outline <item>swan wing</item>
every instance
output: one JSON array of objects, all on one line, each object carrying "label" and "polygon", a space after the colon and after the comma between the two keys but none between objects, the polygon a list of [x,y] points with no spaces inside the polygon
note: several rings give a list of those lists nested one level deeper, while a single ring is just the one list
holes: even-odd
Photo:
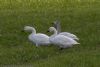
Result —
[{"label": "swan wing", "polygon": [[80,39],[75,35],[71,33],[67,32],[63,32],[58,34],[61,35],[67,36],[73,39],[78,40]]},{"label": "swan wing", "polygon": [[64,45],[64,46],[67,45],[77,44],[77,42],[71,38],[68,37],[63,35],[59,35],[55,36],[53,39],[52,37],[52,42],[53,44]]},{"label": "swan wing", "polygon": [[48,44],[51,43],[49,41],[49,37],[47,35],[43,34],[33,34],[35,35],[30,35],[29,38],[30,40],[38,44],[45,44],[43,45]]}]

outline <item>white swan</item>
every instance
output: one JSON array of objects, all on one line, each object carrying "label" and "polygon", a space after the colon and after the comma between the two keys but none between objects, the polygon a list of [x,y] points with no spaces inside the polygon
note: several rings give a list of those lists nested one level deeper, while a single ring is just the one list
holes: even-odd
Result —
[{"label": "white swan", "polygon": [[25,26],[24,29],[26,31],[32,32],[28,37],[30,41],[36,44],[36,48],[37,47],[40,45],[46,45],[50,44],[49,40],[49,36],[46,35],[41,33],[36,33],[36,32],[35,28],[29,26]]},{"label": "white swan", "polygon": [[54,34],[50,36],[49,40],[50,40],[51,43],[60,47],[61,48],[65,48],[70,47],[76,44],[80,44],[73,39],[69,37],[62,35],[57,35],[57,32],[55,28],[54,27],[50,27],[49,30],[50,32],[54,32]]},{"label": "white swan", "polygon": [[60,22],[57,22],[57,21],[53,23],[55,28],[57,29],[57,33],[61,35],[67,36],[75,40],[79,40],[79,38],[75,35],[71,33],[67,32],[60,32],[61,30]]}]

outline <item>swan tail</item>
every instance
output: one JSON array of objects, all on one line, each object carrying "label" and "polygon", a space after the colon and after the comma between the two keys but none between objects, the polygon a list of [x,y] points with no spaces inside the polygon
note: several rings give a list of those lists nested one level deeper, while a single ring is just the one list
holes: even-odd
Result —
[{"label": "swan tail", "polygon": [[77,40],[79,40],[79,38],[74,38]]},{"label": "swan tail", "polygon": [[74,44],[81,44],[77,42],[77,43]]},{"label": "swan tail", "polygon": [[76,43],[79,44],[81,43]]}]

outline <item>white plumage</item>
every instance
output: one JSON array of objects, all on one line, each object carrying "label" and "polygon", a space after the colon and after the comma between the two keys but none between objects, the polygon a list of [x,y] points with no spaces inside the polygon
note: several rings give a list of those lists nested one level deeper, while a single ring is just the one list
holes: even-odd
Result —
[{"label": "white plumage", "polygon": [[49,36],[46,35],[41,33],[36,33],[36,32],[35,28],[29,26],[25,26],[24,29],[25,31],[29,31],[32,32],[28,37],[31,42],[35,43],[37,47],[40,45],[46,45],[50,44],[49,40]]},{"label": "white plumage", "polygon": [[54,32],[54,34],[50,36],[49,40],[50,40],[51,43],[58,46],[62,48],[65,48],[70,47],[76,44],[80,44],[73,39],[69,37],[62,35],[57,35],[57,32],[55,28],[54,27],[50,27],[49,30],[50,32]]},{"label": "white plumage", "polygon": [[67,36],[75,40],[79,40],[79,38],[75,35],[71,33],[67,32],[62,32],[58,34],[61,35]]},{"label": "white plumage", "polygon": [[57,21],[53,23],[55,28],[56,28],[58,34],[62,35],[67,36],[75,40],[79,40],[79,38],[75,35],[71,33],[67,32],[61,32],[61,27],[60,22]]}]

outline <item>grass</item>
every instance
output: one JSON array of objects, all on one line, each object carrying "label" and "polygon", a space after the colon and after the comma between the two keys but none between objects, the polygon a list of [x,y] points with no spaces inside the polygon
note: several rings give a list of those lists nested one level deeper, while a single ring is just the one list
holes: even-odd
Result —
[{"label": "grass", "polygon": [[[23,67],[26,65],[28,65],[36,67],[99,67],[100,65],[100,28],[99,30],[100,22],[100,1],[98,0],[54,0],[0,0],[0,44],[0,65],[3,66],[15,65],[19,67]],[[64,51],[59,51],[57,47],[53,46],[47,47],[42,46],[38,48],[36,48],[33,44],[29,42],[27,37],[29,34],[30,33],[21,32],[22,29],[23,31],[23,27],[27,25],[33,26],[36,28],[37,32],[40,32],[48,34],[46,31],[51,25],[52,27],[51,23],[56,20],[58,20],[61,22],[62,30],[63,31],[68,31],[77,35],[80,39],[80,41],[79,41],[81,44],[68,49],[62,50]]]}]

